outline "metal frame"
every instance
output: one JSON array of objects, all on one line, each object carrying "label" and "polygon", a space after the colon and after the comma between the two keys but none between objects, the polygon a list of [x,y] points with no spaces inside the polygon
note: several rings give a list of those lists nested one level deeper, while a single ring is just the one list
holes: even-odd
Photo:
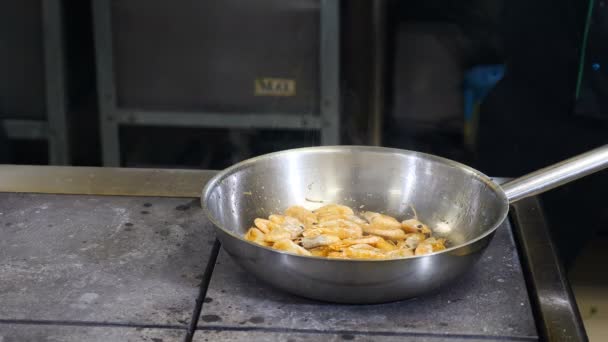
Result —
[{"label": "metal frame", "polygon": [[62,1],[47,1],[43,0],[42,5],[44,45],[45,74],[48,130],[49,148],[49,158],[51,164],[69,164],[70,160],[70,154],[68,133],[66,89],[64,64],[65,60],[64,54]]},{"label": "metal frame", "polygon": [[555,246],[551,236],[550,229],[544,216],[541,202],[538,197],[532,197],[519,201],[512,206],[510,217],[514,223],[513,230],[522,264],[522,269],[526,278],[537,326],[544,341],[589,341],[577,305]]},{"label": "metal frame", "polygon": [[251,128],[319,130],[321,134],[321,145],[334,145],[339,143],[340,122],[339,53],[339,0],[321,0],[320,61],[321,97],[319,114],[285,115],[278,113],[229,113],[207,112],[176,112],[131,110],[118,107],[114,75],[111,12],[110,0],[97,0],[92,2],[96,59],[97,78],[99,94],[100,122],[103,165],[108,166],[121,166],[119,129],[121,125],[147,125],[208,128]]},{"label": "metal frame", "polygon": [[372,5],[372,27],[373,35],[372,50],[373,54],[372,77],[373,86],[371,96],[371,104],[370,109],[371,115],[369,119],[369,141],[370,145],[381,146],[383,137],[382,132],[385,107],[385,79],[386,57],[386,32],[387,2],[383,0],[373,0]]},{"label": "metal frame", "polygon": [[62,1],[49,1],[41,0],[43,49],[44,53],[46,120],[32,120],[5,118],[0,121],[6,131],[8,138],[17,139],[48,139],[48,145],[49,163],[56,165],[65,165],[70,163],[70,156],[67,119],[64,61],[64,52],[62,18]]}]

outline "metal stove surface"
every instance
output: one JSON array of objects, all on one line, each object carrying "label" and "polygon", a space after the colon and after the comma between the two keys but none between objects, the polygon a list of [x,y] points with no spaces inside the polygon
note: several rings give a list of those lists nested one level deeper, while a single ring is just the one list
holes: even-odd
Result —
[{"label": "metal stove surface", "polygon": [[500,227],[482,259],[464,278],[434,294],[402,302],[368,306],[334,305],[307,300],[275,290],[259,282],[234,264],[224,253],[213,248],[213,228],[206,220],[196,200],[181,198],[74,195],[47,195],[0,193],[0,340],[43,340],[41,335],[57,340],[184,341],[192,338],[196,341],[342,341],[525,341],[539,339],[525,282],[509,223]]}]

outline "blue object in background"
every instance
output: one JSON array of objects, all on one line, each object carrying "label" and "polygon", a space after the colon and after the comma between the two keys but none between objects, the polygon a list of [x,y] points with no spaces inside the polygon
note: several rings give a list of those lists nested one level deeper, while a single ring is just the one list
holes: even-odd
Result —
[{"label": "blue object in background", "polygon": [[464,109],[465,121],[470,121],[473,117],[474,112],[488,92],[495,86],[497,82],[501,80],[504,74],[505,65],[480,65],[472,68],[465,72],[464,79]]},{"label": "blue object in background", "polygon": [[477,135],[479,116],[479,109],[482,101],[489,92],[503,77],[505,68],[504,65],[480,65],[472,68],[465,72],[463,85],[464,107],[464,143],[469,149],[474,150]]}]

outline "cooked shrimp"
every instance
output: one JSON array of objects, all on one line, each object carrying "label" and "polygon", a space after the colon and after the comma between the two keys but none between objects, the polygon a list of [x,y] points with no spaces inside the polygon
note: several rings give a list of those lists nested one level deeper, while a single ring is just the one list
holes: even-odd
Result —
[{"label": "cooked shrimp", "polygon": [[309,252],[314,256],[323,257],[327,257],[328,255],[331,251],[327,246],[320,246],[322,247],[318,247],[310,249]]},{"label": "cooked shrimp", "polygon": [[416,247],[415,251],[415,255],[422,255],[429,254],[433,252],[433,248],[432,244],[422,242]]},{"label": "cooked shrimp", "polygon": [[296,244],[292,241],[289,239],[286,239],[275,242],[272,247],[276,249],[293,253],[298,255],[302,255],[311,256],[311,252],[310,252],[304,248]]},{"label": "cooked shrimp", "polygon": [[395,218],[385,215],[378,213],[368,211],[363,213],[363,217],[367,220],[372,227],[378,229],[400,229],[401,225]]},{"label": "cooked shrimp", "polygon": [[419,243],[415,251],[416,255],[421,255],[428,254],[446,249],[445,244],[445,239],[438,239],[431,237]]},{"label": "cooked shrimp", "polygon": [[365,224],[368,222],[364,220],[355,215],[346,215],[346,220],[350,221],[351,222],[355,223],[359,225]]},{"label": "cooked shrimp", "polygon": [[433,248],[433,252],[441,251],[442,250],[446,249],[445,242],[446,244],[446,239],[442,238],[439,238],[431,237],[427,239],[423,242],[431,244]]},{"label": "cooked shrimp", "polygon": [[391,251],[397,249],[397,246],[394,244],[384,239],[379,237],[379,241],[375,243],[375,246],[381,250],[386,251]]},{"label": "cooked shrimp", "polygon": [[336,251],[332,252],[329,252],[327,255],[328,258],[344,259],[348,259],[349,257],[346,256],[343,252],[339,251],[340,252]]},{"label": "cooked shrimp", "polygon": [[347,248],[343,250],[344,255],[350,258],[357,259],[385,259],[386,257],[384,254],[378,251],[366,249]]},{"label": "cooked shrimp", "polygon": [[245,239],[252,242],[265,246],[269,246],[268,245],[265,241],[265,235],[262,231],[257,228],[253,227],[251,227],[247,232],[245,236]]},{"label": "cooked shrimp", "polygon": [[304,226],[302,222],[295,218],[289,216],[277,215],[270,215],[269,217],[270,221],[281,226],[283,228],[290,232],[293,239],[297,238],[304,230]]},{"label": "cooked shrimp", "polygon": [[302,234],[303,237],[313,237],[321,235],[333,235],[338,237],[341,239],[352,238],[356,238],[362,234],[359,232],[350,230],[337,227],[335,228],[320,228],[305,230]]},{"label": "cooked shrimp", "polygon": [[317,228],[338,227],[355,229],[361,229],[360,225],[354,222],[344,219],[336,219],[338,220],[325,221],[321,223],[320,223],[316,226]]},{"label": "cooked shrimp", "polygon": [[254,225],[260,230],[264,233],[267,234],[274,228],[278,226],[278,225],[268,220],[260,218],[256,218],[254,221]]},{"label": "cooked shrimp", "polygon": [[398,249],[396,250],[390,251],[386,253],[385,253],[388,258],[397,258],[410,257],[414,255],[414,254],[413,250],[409,249]]},{"label": "cooked shrimp", "polygon": [[376,235],[390,240],[397,240],[405,238],[405,234],[406,235],[404,231],[400,229],[383,229],[375,228],[370,225],[367,225],[363,227],[363,231],[368,234]]},{"label": "cooked shrimp", "polygon": [[381,240],[381,238],[377,236],[368,236],[357,239],[345,239],[337,243],[330,246],[331,249],[339,250],[343,248],[358,244],[374,244]]},{"label": "cooked shrimp", "polygon": [[329,221],[321,223],[315,226],[317,228],[305,230],[302,234],[305,237],[310,237],[317,236],[323,234],[335,235],[341,238],[341,239],[361,237],[363,233],[362,229],[358,224],[342,219],[338,219],[340,220]]},{"label": "cooked shrimp", "polygon": [[311,226],[318,223],[317,216],[312,212],[300,206],[291,206],[285,210],[285,215],[296,218],[301,222],[307,227]]},{"label": "cooked shrimp", "polygon": [[281,240],[290,239],[291,239],[292,235],[290,231],[287,230],[281,226],[277,226],[268,233],[265,236],[265,241],[268,242],[277,242]]},{"label": "cooked shrimp", "polygon": [[343,219],[351,215],[355,215],[352,209],[346,206],[334,204],[329,204],[317,209],[312,212],[316,214],[319,222],[329,221],[339,219]]},{"label": "cooked shrimp", "polygon": [[405,232],[412,233],[418,233],[429,234],[432,232],[431,231],[428,226],[424,224],[417,219],[409,219],[401,222],[401,227]]},{"label": "cooked shrimp", "polygon": [[349,248],[354,249],[362,249],[371,250],[379,252],[381,252],[381,250],[375,247],[368,244],[357,244],[349,246]]},{"label": "cooked shrimp", "polygon": [[423,242],[426,238],[425,234],[419,233],[410,233],[412,234],[407,234],[405,239],[404,242],[406,247],[407,245],[407,248],[415,249],[422,240]]},{"label": "cooked shrimp", "polygon": [[315,237],[306,237],[302,238],[301,243],[303,247],[309,249],[322,246],[328,246],[337,243],[342,239],[334,235],[320,235]]},{"label": "cooked shrimp", "polygon": [[283,215],[270,215],[268,219],[258,218],[254,220],[254,226],[249,229],[245,235],[246,240],[262,245],[300,255],[309,255],[321,257],[347,259],[392,259],[410,257],[414,255],[424,255],[446,249],[446,239],[433,237],[431,229],[419,220],[414,208],[414,217],[400,222],[393,217],[375,212],[366,212],[356,215],[350,207],[330,203],[312,212],[300,206],[292,206],[286,209]]}]

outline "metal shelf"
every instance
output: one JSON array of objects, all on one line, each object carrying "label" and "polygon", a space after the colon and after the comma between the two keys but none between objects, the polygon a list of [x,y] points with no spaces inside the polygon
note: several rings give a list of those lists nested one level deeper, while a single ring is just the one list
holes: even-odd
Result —
[{"label": "metal shelf", "polygon": [[100,120],[103,160],[105,166],[120,166],[120,148],[119,127],[129,125],[147,125],[208,128],[235,128],[319,130],[322,145],[333,145],[339,143],[340,121],[339,56],[339,0],[321,0],[320,28],[320,113],[312,114],[264,113],[230,113],[193,111],[185,112],[139,110],[129,110],[118,105],[114,70],[112,34],[111,1],[107,0],[92,1],[94,27],[97,77],[99,96]]},{"label": "metal shelf", "polygon": [[3,117],[0,121],[8,137],[14,139],[47,139],[49,144],[48,149],[50,164],[59,165],[69,164],[70,158],[66,113],[66,97],[64,63],[64,48],[62,22],[62,1],[41,1],[43,49],[44,54],[46,119],[20,119],[10,113],[2,113]]}]

